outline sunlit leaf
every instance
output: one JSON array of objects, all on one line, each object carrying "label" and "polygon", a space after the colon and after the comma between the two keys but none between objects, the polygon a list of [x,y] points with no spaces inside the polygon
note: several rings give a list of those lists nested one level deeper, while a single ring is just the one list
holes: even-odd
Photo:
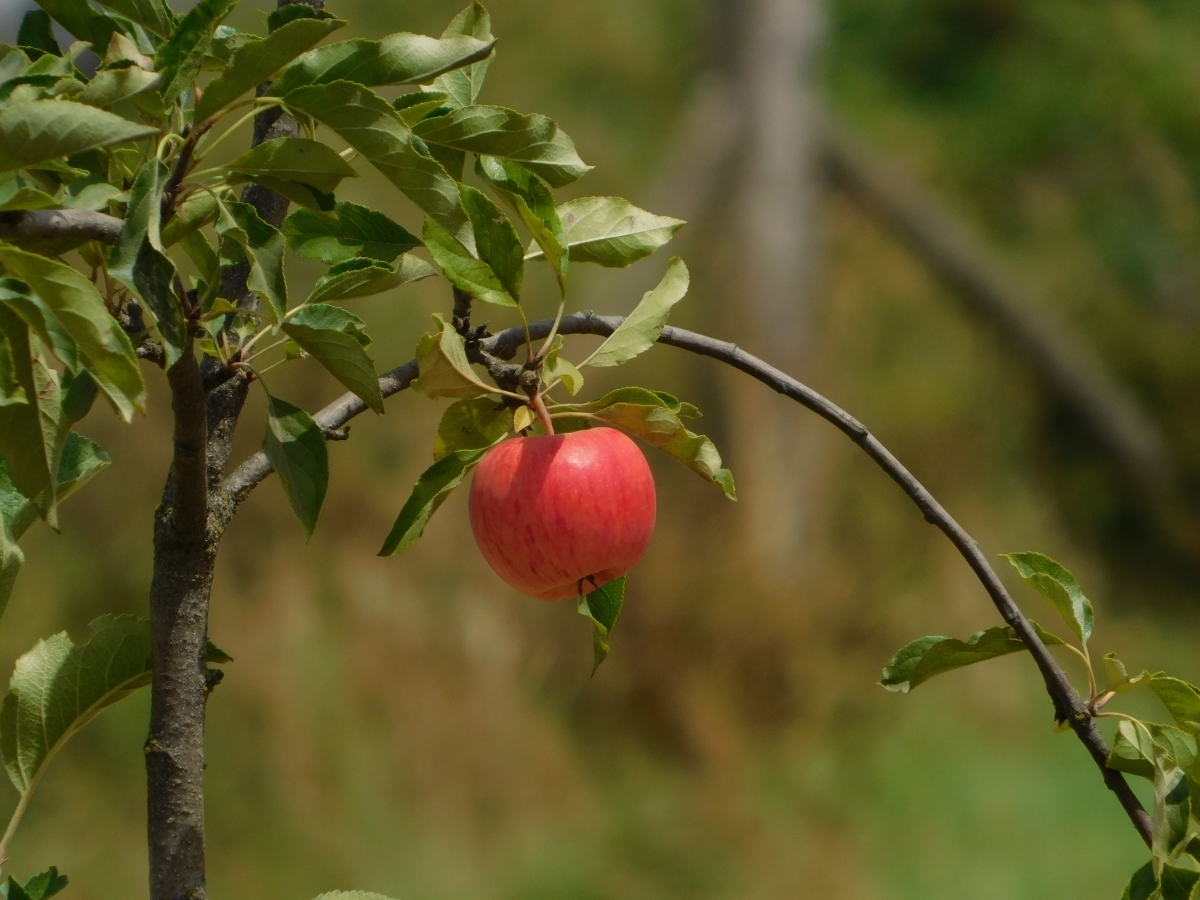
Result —
[{"label": "sunlit leaf", "polygon": [[155,128],[131,122],[106,111],[80,103],[58,100],[35,100],[27,103],[10,104],[0,112],[0,172],[31,167],[96,148],[125,142],[157,133]]},{"label": "sunlit leaf", "polygon": [[1105,691],[1120,693],[1150,684],[1151,674],[1146,670],[1134,678],[1129,675],[1123,663],[1116,656],[1114,652],[1104,655],[1103,662],[1107,680]]},{"label": "sunlit leaf", "polygon": [[322,260],[331,266],[357,256],[390,262],[400,255],[420,245],[420,240],[381,212],[346,201],[337,201],[336,218],[331,220],[304,209],[293,212],[284,223],[282,230],[292,251],[301,258]]},{"label": "sunlit leaf", "polygon": [[413,126],[414,133],[427,143],[514,161],[533,171],[553,187],[562,187],[580,178],[592,169],[579,158],[572,140],[550,119],[539,114],[524,115],[507,108],[491,106],[469,106],[444,115],[425,119]]},{"label": "sunlit leaf", "polygon": [[266,81],[276,72],[346,23],[336,18],[318,18],[304,16],[273,30],[267,38],[244,45],[234,51],[225,70],[207,86],[196,108],[195,121],[202,122],[249,91]]},{"label": "sunlit leaf", "polygon": [[97,2],[141,26],[160,37],[166,38],[170,36],[177,20],[164,0],[97,0]]},{"label": "sunlit leaf", "polygon": [[207,191],[198,191],[176,206],[174,215],[168,223],[162,228],[161,237],[164,247],[169,247],[183,240],[190,234],[216,220],[218,215],[218,203],[213,194]]},{"label": "sunlit leaf", "polygon": [[191,82],[199,73],[212,45],[215,30],[237,4],[237,0],[199,0],[174,28],[169,39],[159,47],[155,55],[155,69],[163,75],[162,95],[167,102],[172,102],[189,87]]},{"label": "sunlit leaf", "polygon": [[306,352],[324,366],[333,376],[377,413],[383,414],[383,400],[374,366],[366,351],[371,342],[365,333],[363,320],[344,309],[325,303],[305,305],[295,310],[281,326],[282,330]]},{"label": "sunlit leaf", "polygon": [[460,189],[463,205],[469,216],[475,236],[475,244],[479,259],[487,264],[507,294],[516,302],[520,303],[524,272],[524,263],[522,245],[514,227],[502,213],[497,205],[485,195],[473,187],[462,185]]},{"label": "sunlit leaf", "polygon": [[428,263],[418,257],[405,253],[396,265],[378,260],[362,258],[349,259],[332,267],[316,284],[306,303],[330,302],[374,295],[437,274]]},{"label": "sunlit leaf", "polygon": [[1091,636],[1094,618],[1092,607],[1072,573],[1060,564],[1042,554],[1034,552],[1023,552],[1003,555],[1019,573],[1023,579],[1047,599],[1085,645]]},{"label": "sunlit leaf", "polygon": [[427,333],[418,341],[416,356],[419,368],[419,378],[411,384],[413,389],[431,398],[463,399],[476,397],[496,390],[484,383],[472,368],[467,356],[464,339],[447,323],[435,314],[434,320],[440,330],[435,333]]},{"label": "sunlit leaf", "polygon": [[620,365],[637,356],[654,345],[662,331],[672,307],[687,294],[690,277],[686,266],[680,258],[676,257],[669,262],[666,274],[657,287],[645,294],[637,306],[622,323],[596,350],[581,366],[606,367]]},{"label": "sunlit leaf", "polygon": [[134,66],[100,71],[77,96],[78,102],[100,108],[105,108],[158,87],[161,83],[161,76]]},{"label": "sunlit leaf", "polygon": [[[468,66],[455,69],[440,76],[434,81],[433,90],[444,94],[453,105],[463,107],[474,104],[482,88],[485,77],[494,55],[493,51],[480,60]],[[456,36],[468,36],[494,46],[490,16],[486,9],[478,2],[474,2],[455,16],[442,35],[442,39],[450,39]]]},{"label": "sunlit leaf", "polygon": [[[884,667],[880,685],[890,691],[906,693],[934,676],[962,667],[1028,649],[1011,626],[997,626],[975,633],[965,641],[934,635],[919,638],[902,647]],[[1035,628],[1044,645],[1062,644],[1061,639],[1044,631],[1035,624]]]},{"label": "sunlit leaf", "polygon": [[[558,207],[557,211],[564,232],[563,239],[573,261],[595,263],[608,267],[625,267],[651,254],[670,241],[676,232],[686,224],[682,220],[654,215],[638,208],[623,199],[614,197],[585,197],[570,201]],[[541,247],[530,246],[526,259],[543,257]]]},{"label": "sunlit leaf", "polygon": [[1200,735],[1200,689],[1186,681],[1158,673],[1151,678],[1150,687],[1180,726]]},{"label": "sunlit leaf", "polygon": [[581,390],[584,383],[584,376],[573,363],[561,356],[561,352],[564,344],[562,335],[556,335],[552,346],[545,356],[542,372],[542,379],[547,386],[560,381],[571,395],[576,395]]},{"label": "sunlit leaf", "polygon": [[318,425],[306,411],[271,396],[268,406],[268,423],[262,449],[271,465],[278,475],[294,512],[304,526],[309,537],[314,531],[327,490],[329,477],[328,450],[325,437]]},{"label": "sunlit leaf", "polygon": [[473,247],[473,236],[468,218],[460,200],[457,184],[436,160],[416,149],[411,132],[387,101],[363,86],[346,82],[300,88],[289,93],[286,98],[290,107],[327,125],[359,152],[415,203],[452,235],[469,247]]},{"label": "sunlit leaf", "polygon": [[566,248],[564,231],[549,188],[531,171],[515,162],[488,156],[479,156],[476,165],[476,173],[497,192],[500,197],[516,212],[554,271],[561,294],[565,297],[569,258]]}]

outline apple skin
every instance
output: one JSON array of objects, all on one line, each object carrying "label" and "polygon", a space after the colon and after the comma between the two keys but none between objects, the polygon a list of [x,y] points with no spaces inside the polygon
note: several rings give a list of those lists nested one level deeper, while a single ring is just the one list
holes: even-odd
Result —
[{"label": "apple skin", "polygon": [[[470,518],[477,545],[495,572],[513,588],[533,598],[550,601],[579,596],[579,581],[592,576],[598,586],[622,576],[640,559],[652,536],[657,511],[653,478],[642,452],[632,440],[615,429],[603,427],[561,435],[524,437],[505,441],[488,452],[476,469],[470,493]],[[595,589],[585,580],[585,593]]]}]

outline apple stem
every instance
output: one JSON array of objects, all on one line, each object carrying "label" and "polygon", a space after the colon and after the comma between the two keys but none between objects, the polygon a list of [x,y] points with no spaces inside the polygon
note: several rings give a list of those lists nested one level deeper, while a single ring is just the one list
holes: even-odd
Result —
[{"label": "apple stem", "polygon": [[540,393],[535,392],[530,395],[530,405],[538,417],[547,435],[554,435],[555,432],[551,418]]}]

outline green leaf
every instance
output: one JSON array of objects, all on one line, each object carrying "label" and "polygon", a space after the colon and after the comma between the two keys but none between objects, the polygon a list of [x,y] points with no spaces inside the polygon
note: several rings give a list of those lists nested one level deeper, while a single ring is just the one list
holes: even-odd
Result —
[{"label": "green leaf", "polygon": [[[625,267],[651,254],[670,241],[676,232],[686,224],[683,220],[654,215],[638,208],[627,201],[617,197],[583,197],[568,202],[557,208],[564,234],[564,240],[573,261],[595,263],[608,267]],[[526,259],[542,258],[542,249],[530,246]]]},{"label": "green leaf", "polygon": [[57,529],[55,479],[62,442],[65,438],[57,379],[41,358],[26,323],[7,308],[0,306],[0,332],[6,344],[4,355],[10,360],[12,376],[20,390],[20,397],[14,392],[6,397],[0,396],[0,454],[4,458],[9,476],[18,491],[35,501],[48,524]]},{"label": "green leaf", "polygon": [[498,206],[485,195],[473,187],[461,184],[460,191],[463,205],[469,216],[475,236],[475,244],[479,259],[486,263],[507,294],[516,302],[520,302],[524,271],[523,249],[515,228],[501,212]]},{"label": "green leaf", "polygon": [[346,81],[369,87],[373,86],[424,82],[441,73],[458,68],[487,57],[495,43],[461,35],[439,39],[408,33],[395,33],[377,41],[364,39],[345,41],[311,50],[286,67],[267,93],[273,96],[284,96],[297,88]]},{"label": "green leaf", "polygon": [[654,345],[662,331],[672,307],[686,295],[690,279],[687,267],[679,257],[670,259],[666,273],[657,287],[644,295],[638,305],[622,323],[581,366],[607,367],[620,365],[639,355]]},{"label": "green leaf", "polygon": [[1123,719],[1118,725],[1116,736],[1106,764],[1110,768],[1151,780],[1154,778],[1156,747],[1165,751],[1172,762],[1187,772],[1193,772],[1198,754],[1197,741],[1193,736],[1173,726],[1156,723],[1143,723],[1143,727]]},{"label": "green leaf", "polygon": [[490,447],[507,435],[512,419],[510,410],[493,396],[486,396],[458,401],[450,405],[444,413],[438,428],[433,454],[435,461],[443,458],[452,452],[483,449]]},{"label": "green leaf", "polygon": [[271,465],[278,474],[293,510],[311,539],[326,494],[329,477],[328,451],[325,437],[318,425],[306,411],[271,396],[268,406],[268,423],[262,449]]},{"label": "green leaf", "polygon": [[316,284],[306,303],[329,302],[373,295],[385,292],[402,285],[436,274],[435,270],[419,257],[405,254],[396,265],[378,260],[362,258],[349,259],[332,267]]},{"label": "green leaf", "polygon": [[450,492],[461,484],[465,476],[486,454],[487,448],[454,451],[441,458],[421,475],[379,552],[379,556],[390,556],[410,546],[420,538],[430,518],[448,496]]},{"label": "green leaf", "polygon": [[170,37],[175,26],[175,17],[164,0],[96,0],[102,5],[134,22],[162,38]]},{"label": "green leaf", "polygon": [[431,217],[427,217],[423,234],[424,242],[434,261],[453,285],[479,301],[506,307],[517,307],[518,303],[488,263],[474,257],[464,245]]},{"label": "green leaf", "polygon": [[161,238],[164,246],[169,247],[180,242],[199,229],[214,222],[218,215],[218,204],[216,198],[209,191],[198,191],[176,206],[174,217],[162,228]]},{"label": "green leaf", "polygon": [[[458,107],[465,107],[474,104],[481,90],[489,67],[494,56],[493,52],[471,65],[448,72],[437,78],[432,86],[434,90],[445,94],[452,104]],[[494,45],[490,16],[486,9],[478,2],[474,3],[456,15],[442,35],[442,39],[450,39],[457,35],[468,36]]]},{"label": "green leaf", "polygon": [[[98,445],[74,432],[70,432],[63,443],[58,463],[56,497],[59,503],[65,501],[93,477],[111,464],[111,458]],[[0,508],[12,541],[18,541],[39,516],[37,504],[20,493],[12,483],[2,459],[0,459]]]},{"label": "green leaf", "polygon": [[363,86],[344,82],[295,89],[285,97],[290,108],[323,122],[356,149],[419,207],[470,248],[474,245],[469,220],[460,200],[457,184],[437,161],[417,149],[412,140],[412,133],[395,111],[384,99]]},{"label": "green leaf", "polygon": [[229,173],[227,184],[253,183],[279,194],[297,205],[321,214],[332,213],[336,205],[336,199],[333,194],[320,191],[306,184],[263,174],[250,175],[238,173]]},{"label": "green leaf", "polygon": [[1146,685],[1150,682],[1151,674],[1146,670],[1136,677],[1130,677],[1124,665],[1116,656],[1115,653],[1109,653],[1104,656],[1103,661],[1107,679],[1106,691],[1121,693]]},{"label": "green leaf", "polygon": [[138,361],[128,337],[108,312],[103,298],[89,280],[71,266],[0,243],[0,263],[11,273],[27,283],[77,344],[80,361],[109,399],[123,421],[130,421],[134,412],[145,412],[146,392]]},{"label": "green leaf", "polygon": [[297,256],[307,259],[320,259],[331,266],[356,257],[361,257],[390,262],[400,255],[420,245],[420,240],[381,212],[347,201],[337,201],[336,218],[331,220],[304,209],[293,212],[284,223],[282,230],[290,248]]},{"label": "green leaf", "polygon": [[50,16],[43,10],[29,10],[25,13],[18,31],[17,42],[20,46],[56,56],[62,56],[62,50],[53,34]]},{"label": "green leaf", "polygon": [[473,370],[467,356],[464,339],[438,315],[433,315],[434,320],[439,329],[438,333],[425,333],[418,343],[415,356],[419,367],[419,378],[411,385],[413,389],[431,398],[465,399],[477,397],[486,393],[495,393],[496,389],[485,384]]},{"label": "green leaf", "polygon": [[172,102],[189,87],[191,82],[199,73],[212,45],[215,30],[237,4],[237,0],[200,0],[174,28],[169,40],[159,47],[155,55],[155,70],[162,73],[164,87],[162,94],[165,101]]},{"label": "green leaf", "polygon": [[427,143],[448,147],[458,150],[497,157],[520,163],[540,176],[553,187],[562,187],[580,178],[592,169],[579,158],[572,140],[550,119],[540,114],[524,115],[508,108],[489,106],[468,106],[445,115],[425,119],[413,126],[414,133]]},{"label": "green leaf", "polygon": [[554,271],[561,294],[565,297],[569,258],[566,248],[564,231],[549,188],[531,171],[518,163],[489,156],[479,156],[476,163],[476,173],[495,190],[523,222]]},{"label": "green leaf", "polygon": [[[543,382],[548,386],[559,380],[566,386],[569,393],[574,396],[580,391],[584,383],[584,377],[573,363],[561,356],[561,352],[564,343],[562,335],[556,335],[551,348],[545,356],[542,371]],[[673,410],[677,415],[679,410]]]},{"label": "green leaf", "polygon": [[134,66],[100,71],[96,75],[77,96],[78,102],[99,108],[109,107],[117,103],[156,88],[161,82],[161,76]]},{"label": "green leaf", "polygon": [[320,895],[314,900],[390,900],[392,899],[379,894],[357,891],[335,891]]},{"label": "green leaf", "polygon": [[99,147],[122,143],[158,133],[156,128],[135,123],[95,107],[64,100],[36,100],[11,105],[0,111],[0,172],[32,167]]},{"label": "green leaf", "polygon": [[607,656],[610,650],[607,640],[622,610],[626,584],[626,575],[620,577],[603,585],[579,599],[578,612],[592,621],[594,628],[593,636],[594,656],[593,675]]},{"label": "green leaf", "polygon": [[234,51],[225,70],[209,84],[196,108],[194,121],[202,122],[267,80],[275,73],[346,23],[336,18],[316,18],[305,16],[273,30],[267,38],[246,44]]},{"label": "green leaf", "polygon": [[1188,682],[1158,673],[1150,679],[1150,687],[1181,727],[1200,735],[1200,689]]},{"label": "green leaf", "polygon": [[213,284],[220,276],[220,264],[218,256],[208,239],[202,231],[197,230],[192,232],[179,243],[181,247],[195,266],[201,278],[208,284]]},{"label": "green leaf", "polygon": [[335,151],[323,143],[299,137],[283,137],[263,142],[225,165],[231,173],[253,176],[269,176],[305,184],[325,193],[333,193],[344,178],[358,176],[354,169]]},{"label": "green leaf", "polygon": [[[221,251],[223,258],[233,244],[250,261],[250,272],[246,286],[265,301],[263,311],[272,324],[279,323],[287,309],[287,285],[284,270],[285,240],[280,232],[262,219],[252,205],[236,201],[220,201],[216,231],[222,242]],[[229,297],[230,301],[239,302],[241,297]]]},{"label": "green leaf", "polygon": [[20,211],[53,208],[59,206],[58,201],[51,195],[33,186],[13,171],[0,177],[0,211]]},{"label": "green leaf", "polygon": [[156,160],[149,160],[139,171],[130,190],[130,198],[123,226],[109,253],[108,266],[109,275],[128,287],[152,316],[162,339],[168,367],[173,365],[187,349],[189,337],[181,302],[174,289],[175,266],[164,252],[160,228],[163,190],[171,174],[166,165]]},{"label": "green leaf", "polygon": [[118,29],[117,23],[109,17],[92,9],[86,0],[37,0],[38,5],[75,37],[91,42],[94,48],[102,52],[107,47],[113,35]]},{"label": "green leaf", "polygon": [[[1011,626],[997,626],[975,633],[965,641],[937,635],[926,636],[912,641],[896,653],[883,669],[883,676],[879,684],[890,691],[906,693],[933,677],[948,671],[1009,654],[1026,650],[1026,646]],[[1035,624],[1035,629],[1045,645],[1062,645],[1061,639],[1044,631]]]},{"label": "green leaf", "polygon": [[407,125],[411,126],[437,110],[447,110],[452,107],[447,105],[448,95],[435,91],[426,91],[422,90],[403,94],[392,103],[393,107]]},{"label": "green leaf", "polygon": [[1158,885],[1152,863],[1147,863],[1136,871],[1132,877],[1122,896],[1122,900],[1151,900],[1156,894]]},{"label": "green leaf", "polygon": [[[28,900],[46,900],[65,889],[69,882],[68,878],[64,875],[60,875],[55,867],[51,866],[47,871],[35,875],[28,879],[23,887],[23,891]],[[8,900],[17,900],[10,893]]]},{"label": "green leaf", "polygon": [[24,555],[10,531],[7,522],[0,520],[0,615],[2,615],[8,604],[15,586],[15,582],[24,563]]},{"label": "green leaf", "polygon": [[1154,780],[1155,802],[1153,817],[1153,831],[1152,852],[1157,860],[1165,860],[1186,837],[1190,813],[1190,788],[1185,773],[1169,759],[1162,748],[1156,748]]},{"label": "green leaf", "polygon": [[267,18],[268,31],[272,33],[301,18],[332,19],[336,17],[322,9],[316,9],[304,3],[292,3],[285,6],[278,7],[270,12]]},{"label": "green leaf", "polygon": [[39,297],[33,293],[27,284],[16,278],[6,277],[0,279],[0,302],[21,318],[38,337],[45,347],[51,348],[56,356],[69,370],[78,368],[78,349],[75,342]]},{"label": "green leaf", "polygon": [[561,405],[554,408],[554,413],[580,412],[594,418],[582,420],[590,427],[593,419],[615,426],[646,441],[722,489],[730,499],[736,500],[736,492],[732,475],[728,469],[722,468],[719,452],[707,437],[690,432],[680,420],[680,414],[672,408],[672,404],[655,393],[642,388],[631,387],[616,390],[600,399],[584,405]]},{"label": "green leaf", "polygon": [[1188,869],[1168,864],[1163,866],[1160,882],[1162,900],[1189,900],[1193,896],[1193,890],[1200,879],[1200,873],[1193,869]]},{"label": "green leaf", "polygon": [[1091,604],[1082,591],[1076,579],[1065,567],[1040,553],[1032,552],[1022,552],[1003,555],[1018,572],[1023,579],[1047,599],[1085,645],[1091,636],[1094,618]]},{"label": "green leaf", "polygon": [[281,325],[282,330],[305,351],[324,366],[333,376],[378,414],[384,413],[383,400],[374,366],[365,349],[371,343],[365,333],[363,320],[344,309],[325,303],[300,306]]}]

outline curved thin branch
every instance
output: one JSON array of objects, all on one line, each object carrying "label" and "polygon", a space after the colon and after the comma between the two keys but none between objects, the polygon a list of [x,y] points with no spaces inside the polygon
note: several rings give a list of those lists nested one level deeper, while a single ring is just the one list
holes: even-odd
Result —
[{"label": "curved thin branch", "polygon": [[[862,448],[920,509],[926,520],[944,533],[978,577],[1001,616],[1024,641],[1041,673],[1055,708],[1056,721],[1068,723],[1101,770],[1105,783],[1116,795],[1137,831],[1149,846],[1152,835],[1152,821],[1120,772],[1107,768],[1108,747],[1085,703],[1011,597],[973,538],[956,521],[929,492],[860,422],[829,400],[783,372],[735,346],[697,333],[667,326],[658,341],[721,361],[751,376],[827,420]],[[261,451],[240,465],[223,484],[230,517],[240,502],[273,471]],[[366,404],[352,394],[346,394],[313,417],[325,433],[338,428],[367,409]],[[619,317],[603,317],[587,312],[564,318],[559,326],[560,333],[608,336],[624,321]],[[525,342],[524,328],[512,328],[482,342],[490,354],[509,360]],[[414,360],[380,377],[380,389],[385,398],[409,387],[419,374]],[[550,319],[529,324],[529,331],[535,340],[546,337],[553,324]]]},{"label": "curved thin branch", "polygon": [[87,240],[96,240],[106,243],[115,242],[123,224],[122,220],[102,213],[75,209],[61,209],[6,212],[0,213],[0,237],[5,239],[26,237],[53,238],[76,237]]}]

